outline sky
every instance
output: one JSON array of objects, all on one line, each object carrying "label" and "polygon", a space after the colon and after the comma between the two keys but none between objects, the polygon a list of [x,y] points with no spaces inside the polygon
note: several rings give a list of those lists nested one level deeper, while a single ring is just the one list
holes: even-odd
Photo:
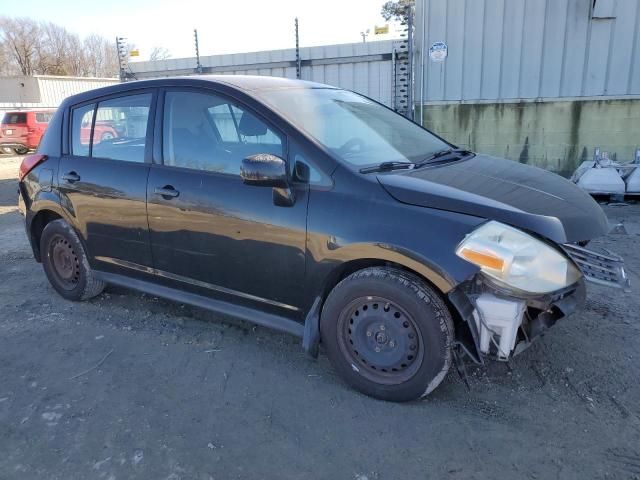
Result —
[{"label": "sky", "polygon": [[193,42],[193,28],[198,29],[201,56],[207,55],[289,48],[294,46],[294,17],[299,17],[300,47],[363,41],[360,32],[371,29],[368,40],[381,40],[398,37],[392,24],[390,35],[373,35],[373,29],[386,23],[379,13],[384,0],[195,0],[83,0],[0,0],[0,15],[24,16],[59,24],[83,37],[94,32],[115,40],[116,36],[125,37],[139,48],[140,54],[139,60],[146,60],[154,46],[168,48],[172,58],[195,56]]}]

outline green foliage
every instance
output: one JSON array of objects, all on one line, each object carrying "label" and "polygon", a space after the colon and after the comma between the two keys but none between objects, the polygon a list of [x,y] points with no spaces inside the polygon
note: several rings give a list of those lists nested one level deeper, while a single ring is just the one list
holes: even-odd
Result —
[{"label": "green foliage", "polygon": [[415,0],[391,0],[384,3],[381,10],[382,17],[387,21],[398,21],[403,25],[407,24],[410,8],[415,5]]}]

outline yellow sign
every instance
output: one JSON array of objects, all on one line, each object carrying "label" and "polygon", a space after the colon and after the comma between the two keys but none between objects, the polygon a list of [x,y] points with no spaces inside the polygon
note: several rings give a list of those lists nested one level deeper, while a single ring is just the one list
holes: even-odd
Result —
[{"label": "yellow sign", "polygon": [[138,49],[134,49],[129,52],[129,56],[131,57],[135,57],[139,56],[139,51]]},{"label": "yellow sign", "polygon": [[374,34],[377,35],[384,34],[388,34],[389,32],[389,24],[382,26],[381,27],[377,26],[374,27]]}]

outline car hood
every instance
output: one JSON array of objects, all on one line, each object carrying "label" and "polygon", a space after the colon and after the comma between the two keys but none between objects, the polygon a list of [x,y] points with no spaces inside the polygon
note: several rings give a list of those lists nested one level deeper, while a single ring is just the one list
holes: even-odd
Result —
[{"label": "car hood", "polygon": [[462,213],[499,221],[523,229],[531,231],[558,243],[583,241],[607,234],[608,222],[602,209],[586,192],[562,177],[547,171],[512,161],[484,155],[477,155],[468,159],[411,170],[395,171],[377,175],[379,183],[396,200],[408,204]]}]

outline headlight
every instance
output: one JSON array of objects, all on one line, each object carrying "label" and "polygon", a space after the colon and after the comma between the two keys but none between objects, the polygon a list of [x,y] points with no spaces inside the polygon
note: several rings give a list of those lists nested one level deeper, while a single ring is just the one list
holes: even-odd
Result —
[{"label": "headlight", "polygon": [[466,237],[456,249],[456,255],[480,267],[485,274],[501,284],[531,293],[549,293],[575,283],[582,274],[567,257],[551,247],[531,236],[515,228],[494,221],[490,221],[478,228]]}]

